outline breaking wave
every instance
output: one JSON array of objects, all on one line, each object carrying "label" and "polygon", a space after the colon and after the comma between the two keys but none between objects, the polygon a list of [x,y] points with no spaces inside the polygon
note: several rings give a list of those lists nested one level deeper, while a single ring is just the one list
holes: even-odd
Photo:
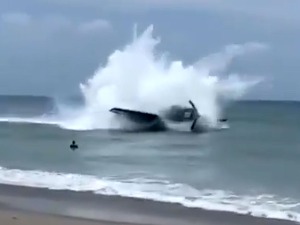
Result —
[{"label": "breaking wave", "polygon": [[222,190],[199,190],[186,184],[176,183],[167,180],[139,177],[128,179],[120,179],[116,180],[112,177],[107,177],[99,178],[95,176],[37,171],[33,170],[28,171],[15,169],[9,169],[0,167],[0,183],[4,184],[17,185],[32,187],[46,188],[54,190],[68,190],[81,192],[90,191],[96,194],[109,195],[138,198],[171,203],[179,203],[186,207],[199,208],[210,210],[225,211],[243,214],[250,214],[254,216],[261,217],[282,219],[296,221],[300,221],[300,203],[290,199],[277,197],[272,195],[262,194],[258,196],[251,196],[237,195],[233,193]]}]

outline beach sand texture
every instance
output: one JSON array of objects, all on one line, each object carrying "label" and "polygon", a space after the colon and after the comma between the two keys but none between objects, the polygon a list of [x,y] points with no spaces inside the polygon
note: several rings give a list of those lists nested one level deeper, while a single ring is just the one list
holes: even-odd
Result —
[{"label": "beach sand texture", "polygon": [[61,191],[36,188],[5,185],[0,185],[0,224],[7,225],[97,225],[164,225],[190,225],[194,224],[209,225],[282,225],[296,225],[297,223],[289,221],[263,218],[254,217],[250,215],[241,215],[233,213],[187,208],[177,204],[163,203],[145,200],[108,196],[95,196],[94,194],[87,192],[80,193],[71,191]]}]

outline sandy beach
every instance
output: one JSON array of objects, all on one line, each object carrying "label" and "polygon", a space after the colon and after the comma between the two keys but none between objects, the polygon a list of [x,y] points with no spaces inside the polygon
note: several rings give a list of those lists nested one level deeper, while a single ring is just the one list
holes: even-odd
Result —
[{"label": "sandy beach", "polygon": [[107,222],[95,221],[84,220],[76,218],[71,218],[41,214],[29,212],[23,212],[15,210],[1,210],[0,213],[0,223],[4,225],[37,225],[41,224],[54,225],[117,225],[117,223],[111,223]]},{"label": "sandy beach", "polygon": [[279,220],[260,218],[247,215],[239,215],[233,213],[187,208],[180,205],[128,198],[96,195],[89,192],[80,192],[52,190],[37,188],[13,186],[9,185],[0,185],[0,224],[11,225],[17,224],[20,225],[36,225],[41,224],[54,225],[95,225],[93,224],[106,225],[128,224],[135,225],[190,225],[194,224],[213,225],[236,225],[240,224],[247,225],[257,224],[272,225],[296,225],[297,223],[290,221]]}]

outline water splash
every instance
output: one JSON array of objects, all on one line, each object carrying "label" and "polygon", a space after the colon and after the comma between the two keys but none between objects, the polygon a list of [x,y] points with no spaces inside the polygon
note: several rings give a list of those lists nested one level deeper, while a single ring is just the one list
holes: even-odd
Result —
[{"label": "water splash", "polygon": [[153,38],[153,26],[149,26],[142,34],[138,36],[135,28],[134,38],[130,44],[126,45],[123,49],[114,51],[108,58],[106,65],[100,66],[92,77],[83,84],[79,85],[85,100],[85,107],[76,118],[64,124],[65,128],[74,129],[86,129],[111,128],[111,115],[108,110],[113,107],[123,107],[155,113],[164,108],[176,104],[184,105],[188,106],[188,100],[192,99],[197,106],[200,113],[208,118],[212,125],[217,121],[221,108],[220,109],[219,99],[234,100],[241,97],[253,86],[262,80],[257,78],[247,79],[242,79],[236,74],[220,75],[227,67],[234,57],[253,51],[264,49],[264,45],[256,43],[247,43],[243,45],[230,45],[225,47],[223,51],[213,54],[201,59],[195,63],[187,66],[183,65],[182,61],[173,61],[166,58],[164,54],[156,51],[156,47],[160,42],[160,38]]}]

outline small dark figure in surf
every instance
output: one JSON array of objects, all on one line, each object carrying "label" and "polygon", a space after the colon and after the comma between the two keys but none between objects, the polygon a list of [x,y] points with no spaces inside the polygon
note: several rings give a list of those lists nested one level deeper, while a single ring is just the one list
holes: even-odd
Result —
[{"label": "small dark figure in surf", "polygon": [[70,146],[71,150],[75,151],[78,147],[78,146],[73,139],[71,146],[70,144]]}]

